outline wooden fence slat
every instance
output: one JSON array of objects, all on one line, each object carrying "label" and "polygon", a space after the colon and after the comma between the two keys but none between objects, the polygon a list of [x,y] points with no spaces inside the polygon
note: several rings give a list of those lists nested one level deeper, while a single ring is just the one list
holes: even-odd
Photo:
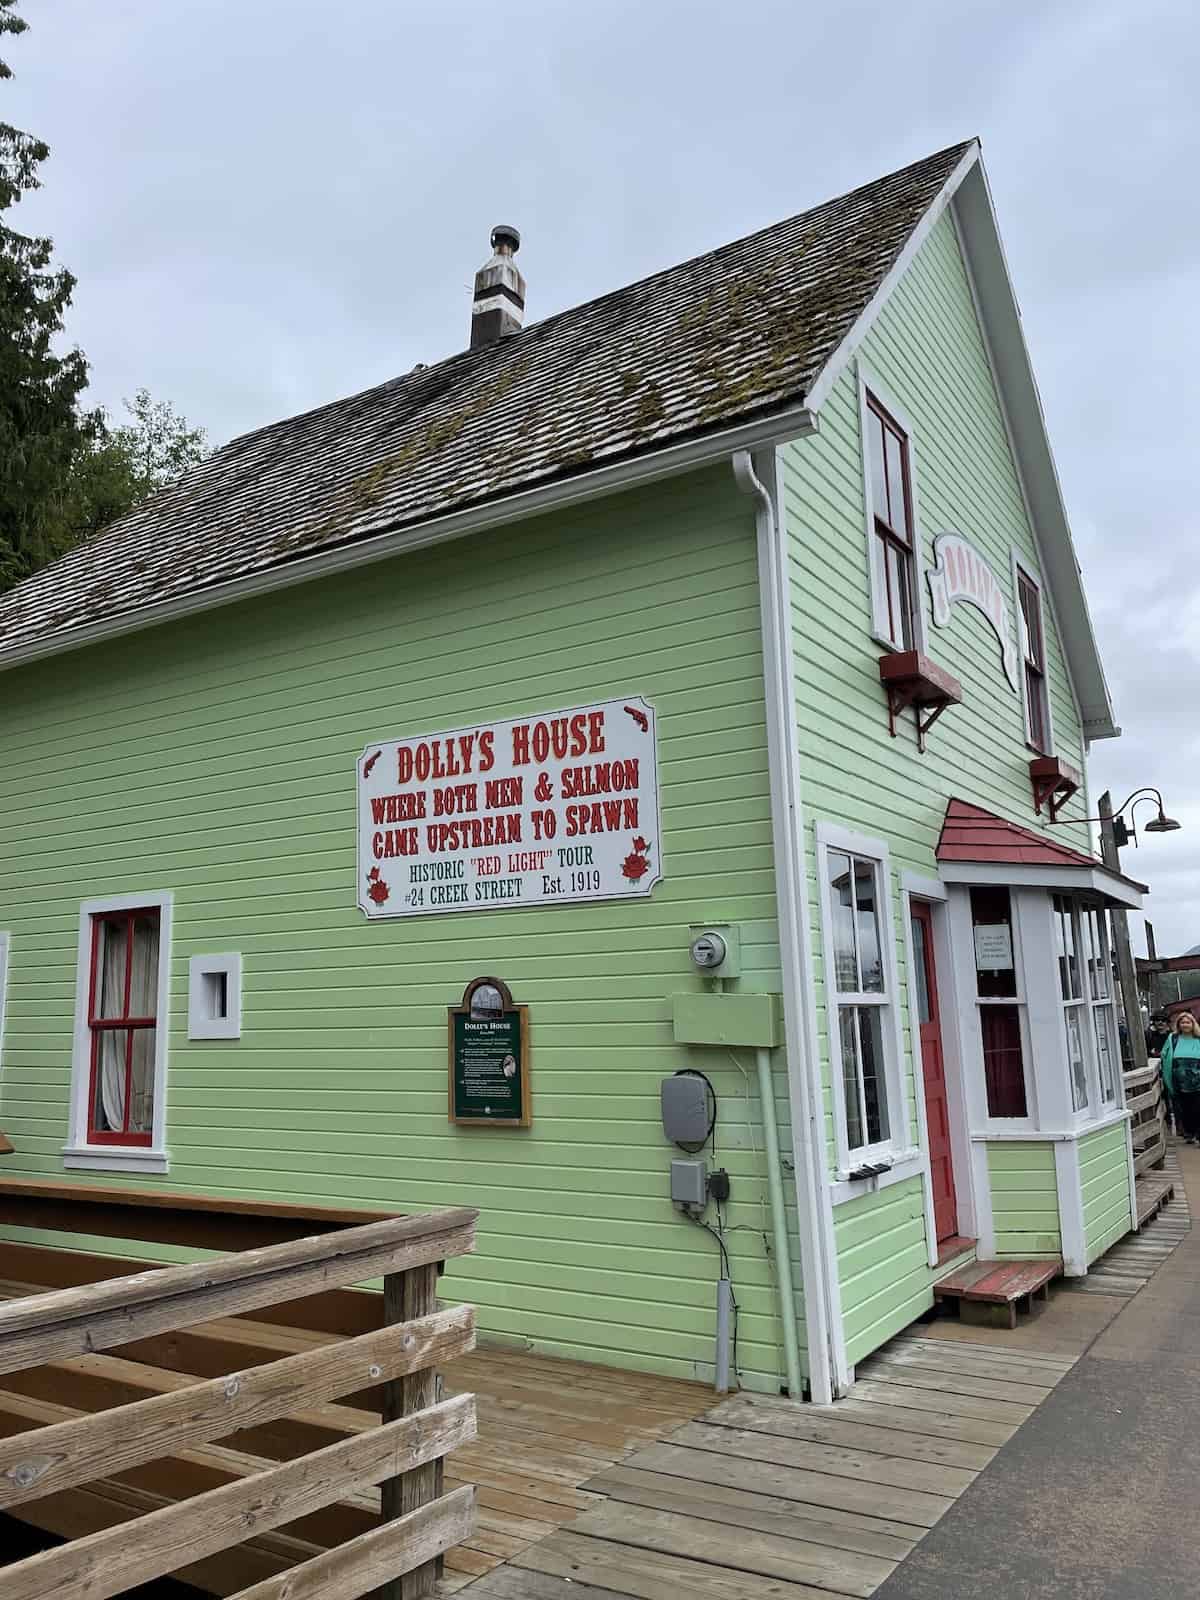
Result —
[{"label": "wooden fence slat", "polygon": [[4,1571],[4,1600],[105,1600],[242,1542],[242,1538],[289,1524],[343,1498],[348,1492],[427,1464],[476,1436],[474,1397],[463,1395],[243,1480],[237,1481],[17,1563]]},{"label": "wooden fence slat", "polygon": [[[443,1466],[440,1458],[417,1470],[382,1484],[382,1512],[385,1519],[412,1512],[439,1497],[443,1487]],[[437,1303],[436,1267],[426,1268],[389,1279],[396,1286],[400,1315],[405,1320],[422,1316]],[[440,1566],[436,1560],[402,1574],[398,1585],[387,1585],[379,1600],[424,1600],[435,1592]],[[391,1388],[400,1390],[398,1398],[402,1413],[422,1410],[438,1401],[438,1373],[426,1368],[402,1379]]]},{"label": "wooden fence slat", "polygon": [[382,1330],[88,1416],[0,1439],[0,1509],[127,1470],[185,1447],[227,1436],[379,1382],[396,1379],[473,1349],[473,1308],[463,1305]]},{"label": "wooden fence slat", "polygon": [[355,1600],[387,1582],[431,1562],[447,1550],[469,1538],[475,1527],[476,1493],[474,1485],[467,1485],[296,1567],[238,1593],[232,1600]]},{"label": "wooden fence slat", "polygon": [[0,1374],[59,1358],[91,1352],[220,1317],[235,1315],[322,1289],[423,1266],[473,1250],[475,1211],[458,1210],[383,1222],[198,1263],[168,1267],[92,1285],[61,1290],[0,1304]]}]

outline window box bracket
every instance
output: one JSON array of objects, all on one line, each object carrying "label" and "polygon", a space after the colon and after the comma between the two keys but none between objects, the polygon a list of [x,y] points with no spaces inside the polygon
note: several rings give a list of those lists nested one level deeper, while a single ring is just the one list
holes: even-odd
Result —
[{"label": "window box bracket", "polygon": [[911,706],[916,716],[918,749],[924,752],[926,735],[947,707],[961,703],[964,694],[958,680],[917,651],[890,652],[879,659],[879,676],[887,695],[889,730],[892,737],[896,737],[896,718]]},{"label": "window box bracket", "polygon": [[1081,774],[1059,758],[1051,755],[1031,759],[1029,768],[1035,811],[1040,814],[1045,806],[1051,822],[1057,822],[1060,809],[1078,792],[1082,782]]}]

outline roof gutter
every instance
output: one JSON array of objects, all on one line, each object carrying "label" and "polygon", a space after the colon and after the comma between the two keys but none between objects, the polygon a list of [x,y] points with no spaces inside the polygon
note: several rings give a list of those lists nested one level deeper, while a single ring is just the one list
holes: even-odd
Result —
[{"label": "roof gutter", "polygon": [[639,456],[399,529],[368,537],[127,613],[0,650],[0,672],[202,612],[371,564],[406,552],[461,538],[496,526],[541,515],[729,459],[737,451],[778,442],[817,430],[817,419],[807,407],[793,406],[776,414]]}]

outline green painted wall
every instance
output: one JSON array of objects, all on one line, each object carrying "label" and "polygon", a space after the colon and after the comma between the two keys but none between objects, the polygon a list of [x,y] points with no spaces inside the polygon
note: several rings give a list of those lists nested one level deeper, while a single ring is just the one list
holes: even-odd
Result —
[{"label": "green painted wall", "polygon": [[[908,1036],[899,874],[905,869],[936,877],[934,850],[948,798],[959,796],[1033,828],[1041,826],[1032,805],[1021,700],[1004,677],[998,641],[980,612],[960,603],[946,629],[934,628],[927,584],[922,588],[930,654],[963,684],[964,704],[946,711],[920,755],[910,713],[890,739],[872,624],[857,376],[851,369],[835,386],[819,415],[819,432],[785,451],[785,495],[791,558],[793,634],[806,825],[811,853],[816,822],[825,819],[887,842],[891,852],[904,1033]],[[1010,549],[1038,571],[1035,548],[953,224],[946,216],[929,236],[862,347],[861,356],[913,423],[912,459],[919,505],[919,535],[926,567],[933,566],[933,538],[946,530],[962,533],[984,553],[1013,604]],[[908,1308],[931,1304],[934,1274],[915,1250],[898,1251],[873,1279],[878,1331],[890,1327]],[[1080,724],[1052,615],[1047,615],[1048,678],[1058,752],[1079,768],[1084,763]],[[835,1157],[819,909],[815,888],[810,897],[825,1087],[827,1149],[831,1170]],[[896,1204],[891,1189],[852,1202],[857,1211],[887,1214]],[[911,1049],[905,1059],[910,1133],[916,1143],[915,1081]],[[1054,835],[1087,848],[1086,830],[1059,827]],[[839,1256],[844,1293],[853,1290],[854,1261]],[[1086,815],[1082,794],[1068,808],[1069,815]]]},{"label": "green painted wall", "polygon": [[1126,1123],[1122,1122],[1080,1139],[1079,1156],[1083,1200],[1086,1258],[1089,1265],[1132,1229]]},{"label": "green painted wall", "polygon": [[[18,1149],[5,1172],[59,1175],[67,1118],[79,903],[86,898],[153,889],[175,891],[168,1112],[169,1184],[204,1191],[415,1209],[467,1203],[481,1208],[479,1251],[446,1279],[446,1293],[476,1302],[484,1334],[560,1354],[693,1377],[711,1366],[717,1253],[713,1241],[669,1206],[658,1080],[687,1064],[704,1067],[722,1097],[716,1155],[733,1176],[729,1245],[740,1312],[739,1351],[745,1383],[773,1389],[781,1372],[752,1057],[673,1045],[670,995],[699,985],[688,956],[690,922],[739,921],[746,988],[779,991],[753,513],[727,469],[392,561],[40,664],[5,677],[0,712],[0,927],[13,935],[0,1093],[0,1120]],[[365,742],[640,692],[657,705],[665,880],[648,901],[460,913],[368,924],[355,907],[355,762]],[[455,1130],[446,1123],[446,1008],[482,972],[498,972],[532,1011],[535,1126],[527,1132]],[[244,1035],[239,1043],[189,1043],[185,1037],[187,957],[232,949],[245,955]],[[786,1078],[778,1067],[779,1113],[788,1150]]]},{"label": "green painted wall", "polygon": [[[929,1304],[927,1252],[922,1181],[919,1177],[896,1183],[877,1195],[861,1195],[839,1206],[835,1213],[835,1235],[848,1363],[853,1365],[918,1317]],[[896,1283],[905,1284],[907,1292],[897,1294]]]},{"label": "green painted wall", "polygon": [[988,1144],[988,1173],[992,1205],[996,1257],[1023,1259],[1054,1258],[1062,1254],[1054,1144],[1048,1142],[1010,1141]]}]

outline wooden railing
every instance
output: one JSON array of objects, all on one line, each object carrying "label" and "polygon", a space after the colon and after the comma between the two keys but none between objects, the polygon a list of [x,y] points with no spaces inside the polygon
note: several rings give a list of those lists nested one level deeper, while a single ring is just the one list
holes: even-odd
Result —
[{"label": "wooden railing", "polygon": [[[465,1306],[437,1309],[439,1264],[474,1248],[474,1211],[392,1216],[234,1203],[206,1198],[0,1181],[0,1222],[108,1234],[136,1215],[139,1239],[217,1238],[225,1221],[239,1238],[290,1230],[294,1236],[195,1263],[128,1272],[134,1263],[27,1244],[0,1243],[0,1313],[0,1510],[68,1541],[0,1570],[3,1600],[102,1600],[168,1574],[236,1600],[349,1600],[373,1592],[383,1600],[411,1600],[434,1593],[441,1553],[468,1537],[474,1522],[474,1488],[442,1493],[442,1459],[476,1434],[474,1397],[440,1400],[437,1366],[474,1348],[473,1310]],[[383,1296],[349,1287],[382,1276]]]},{"label": "wooden railing", "polygon": [[1135,1176],[1140,1176],[1150,1169],[1162,1165],[1166,1152],[1167,1106],[1159,1063],[1155,1058],[1147,1068],[1124,1074],[1126,1104],[1131,1113],[1131,1130],[1133,1143]]}]

